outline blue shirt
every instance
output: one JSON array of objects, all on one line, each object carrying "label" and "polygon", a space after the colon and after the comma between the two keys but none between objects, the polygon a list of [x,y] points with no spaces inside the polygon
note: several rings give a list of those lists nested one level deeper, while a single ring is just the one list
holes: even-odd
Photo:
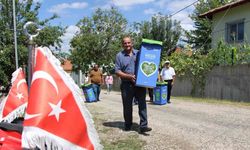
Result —
[{"label": "blue shirt", "polygon": [[133,49],[132,54],[131,56],[124,51],[126,50],[124,50],[120,52],[116,55],[115,68],[115,72],[121,71],[125,73],[134,75],[135,73],[136,58],[137,56],[138,50]]}]

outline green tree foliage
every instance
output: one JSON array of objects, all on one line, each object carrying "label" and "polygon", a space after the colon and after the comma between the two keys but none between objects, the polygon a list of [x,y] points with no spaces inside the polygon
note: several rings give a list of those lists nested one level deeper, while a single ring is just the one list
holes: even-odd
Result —
[{"label": "green tree foliage", "polygon": [[199,50],[201,54],[207,54],[211,48],[211,42],[212,24],[212,20],[206,19],[208,18],[202,18],[198,16],[210,10],[211,9],[224,5],[233,0],[201,0],[195,5],[195,9],[193,13],[193,14],[190,15],[191,19],[194,21],[195,29],[196,30],[186,31],[186,35],[188,39],[187,41],[189,44],[193,46],[193,48]]},{"label": "green tree foliage", "polygon": [[188,55],[184,52],[177,53],[175,52],[170,58],[171,61],[171,65],[175,68],[176,74],[180,77],[184,76],[190,78],[190,79],[192,83],[192,88],[191,93],[194,97],[194,95],[197,91],[200,95],[202,95],[204,94],[205,82],[205,76],[212,68],[214,66],[212,57],[208,57],[207,55],[201,55],[201,53],[197,52],[190,56]]},{"label": "green tree foliage", "polygon": [[121,37],[125,32],[126,27],[127,23],[126,19],[119,13],[117,9],[112,8],[108,10],[97,9],[94,14],[90,17],[85,17],[79,21],[77,25],[80,29],[80,33],[71,40],[72,51],[71,52],[71,59],[74,65],[74,69],[80,69],[85,73],[89,68],[92,63],[96,63],[100,65],[103,64],[107,65],[114,62],[115,56],[117,52],[121,50]]},{"label": "green tree foliage", "polygon": [[[134,26],[134,30],[135,30],[137,34],[134,34],[135,40],[137,43],[141,43],[141,39],[144,38],[156,40],[164,42],[163,43],[162,55],[161,56],[163,60],[166,59],[167,56],[171,54],[176,47],[178,41],[182,32],[182,29],[179,22],[170,18],[166,16],[160,15],[162,14],[158,14],[154,16],[153,16],[151,20],[152,21],[146,21],[139,23],[135,23]],[[139,46],[137,45],[136,45],[137,47]]]},{"label": "green tree foliage", "polygon": [[[18,60],[19,66],[27,66],[28,56],[28,37],[24,34],[23,29],[24,24],[28,21],[32,21],[36,23],[42,27],[41,33],[39,35],[35,40],[37,45],[47,46],[51,46],[60,45],[61,41],[59,38],[63,33],[64,29],[60,27],[56,26],[50,26],[49,21],[57,17],[55,15],[50,18],[43,20],[42,21],[38,19],[38,11],[41,5],[38,3],[34,4],[32,0],[22,1],[16,0],[16,12],[17,38]],[[15,58],[13,28],[13,10],[12,1],[8,0],[0,0],[0,77],[1,75],[0,81],[0,85],[6,86],[10,85],[11,75],[16,69],[15,62]]]},{"label": "green tree foliage", "polygon": [[199,93],[199,95],[203,95],[204,93],[206,75],[214,66],[221,65],[225,65],[246,64],[250,63],[250,45],[242,45],[234,46],[228,45],[220,41],[216,49],[211,49],[213,50],[209,51],[207,55],[204,55],[197,51],[193,54],[190,56],[185,50],[181,52],[177,53],[176,52],[171,55],[169,59],[171,60],[171,65],[175,68],[176,74],[180,77],[184,76],[190,78],[192,85],[193,89],[191,94]]}]

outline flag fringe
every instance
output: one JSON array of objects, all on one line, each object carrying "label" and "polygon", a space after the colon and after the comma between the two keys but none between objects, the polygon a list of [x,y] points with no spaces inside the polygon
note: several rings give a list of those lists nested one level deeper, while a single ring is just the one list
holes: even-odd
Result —
[{"label": "flag fringe", "polygon": [[8,98],[9,93],[2,101],[0,105],[0,121],[2,121],[3,117],[3,113],[4,107]]},{"label": "flag fringe", "polygon": [[[38,148],[42,150],[85,150],[85,149],[69,142],[68,141],[63,139],[48,132],[39,128],[33,127],[25,127],[23,130],[23,131],[22,138],[22,148],[27,149],[31,149]],[[25,136],[23,136],[23,135],[27,135]]]},{"label": "flag fringe", "polygon": [[[82,115],[83,113],[83,117],[85,120],[89,137],[96,150],[104,149],[102,148],[104,147],[100,144],[100,140],[99,137],[95,128],[94,122],[90,113],[83,103],[80,103],[84,101],[82,93],[80,89],[75,83],[73,79],[71,78],[69,74],[64,71],[59,60],[55,57],[47,47],[41,47],[38,49],[42,49],[45,51],[42,51],[51,63],[55,69],[62,78],[65,83],[70,89],[71,91],[75,91],[73,92],[72,92],[78,106],[81,112]],[[66,78],[63,77],[68,77]]]},{"label": "flag fringe", "polygon": [[18,68],[15,72],[12,73],[12,78],[11,80],[12,86],[15,81],[20,71],[22,71],[22,68]]},{"label": "flag fringe", "polygon": [[6,122],[10,123],[17,118],[22,117],[24,117],[25,110],[27,106],[27,102],[18,107],[7,115],[7,116],[1,119],[5,122]]}]

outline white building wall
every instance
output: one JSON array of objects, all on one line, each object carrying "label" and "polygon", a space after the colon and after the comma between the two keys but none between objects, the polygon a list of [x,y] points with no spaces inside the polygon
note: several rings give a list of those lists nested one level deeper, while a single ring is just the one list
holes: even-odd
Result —
[{"label": "white building wall", "polygon": [[244,42],[250,44],[250,3],[246,3],[246,4],[238,6],[238,7],[231,8],[221,12],[214,14],[213,18],[213,22],[212,41],[212,48],[216,48],[218,42],[221,40],[225,42],[226,42],[226,24],[232,22],[239,20],[244,19],[244,32],[245,30],[244,37]]}]

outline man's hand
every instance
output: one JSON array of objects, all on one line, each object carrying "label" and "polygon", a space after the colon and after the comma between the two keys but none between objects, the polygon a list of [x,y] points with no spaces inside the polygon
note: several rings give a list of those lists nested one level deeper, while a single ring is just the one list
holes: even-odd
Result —
[{"label": "man's hand", "polygon": [[117,71],[119,72],[116,72],[116,75],[123,79],[129,80],[130,81],[134,83],[135,83],[136,79],[135,75],[125,73],[121,71]]},{"label": "man's hand", "polygon": [[135,75],[128,74],[128,79],[134,83],[135,83],[136,79]]}]

